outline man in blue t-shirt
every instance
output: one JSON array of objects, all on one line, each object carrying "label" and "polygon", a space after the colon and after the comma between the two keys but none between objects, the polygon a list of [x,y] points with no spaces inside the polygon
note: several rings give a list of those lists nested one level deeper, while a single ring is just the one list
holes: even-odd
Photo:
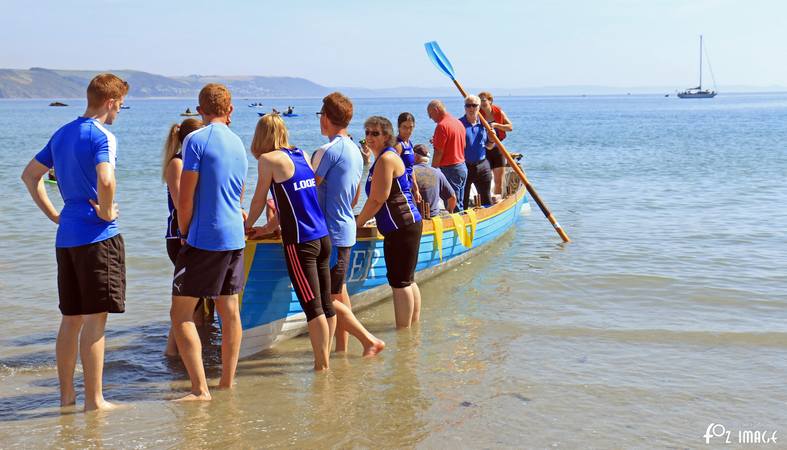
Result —
[{"label": "man in blue t-shirt", "polygon": [[[108,313],[122,313],[125,309],[125,260],[124,243],[117,226],[118,208],[114,202],[117,143],[114,135],[103,126],[113,124],[128,90],[128,84],[115,75],[106,73],[94,76],[87,89],[87,108],[84,115],[58,129],[46,145],[24,169],[22,179],[36,204],[51,221],[58,224],[55,244],[58,269],[59,308],[62,316],[56,347],[56,357],[60,387],[61,407],[75,404],[76,395],[73,383],[77,354],[81,355],[84,377],[85,411],[112,409],[116,406],[104,400],[102,386],[104,351],[104,332]],[[59,213],[53,206],[44,187],[42,177],[53,167],[58,175],[58,186],[64,202],[63,208]]]},{"label": "man in blue t-shirt", "polygon": [[230,92],[224,85],[211,83],[203,87],[200,93],[198,110],[206,126],[187,135],[183,143],[183,167],[177,211],[179,228],[185,243],[176,260],[172,291],[171,317],[179,352],[191,379],[191,393],[179,400],[211,400],[202,360],[201,342],[193,320],[193,311],[200,297],[215,298],[216,308],[221,318],[222,330],[222,372],[219,388],[232,388],[239,355],[242,333],[237,295],[243,288],[244,274],[243,251],[245,246],[244,219],[241,204],[248,166],[245,148],[240,138],[228,128],[233,109]]},{"label": "man in blue t-shirt", "polygon": [[491,195],[492,173],[490,164],[486,157],[486,148],[493,145],[488,138],[487,132],[479,118],[480,98],[474,95],[470,95],[465,98],[465,114],[460,120],[466,130],[464,154],[467,168],[467,175],[462,202],[463,208],[468,210],[471,187],[473,184],[480,197],[480,204],[476,207],[492,205]]},{"label": "man in blue t-shirt", "polygon": [[336,328],[336,352],[346,351],[349,332],[358,338],[363,346],[365,356],[372,356],[383,350],[384,343],[370,334],[353,315],[345,281],[352,247],[356,240],[356,225],[353,209],[359,198],[363,166],[363,158],[360,150],[348,135],[347,130],[353,114],[353,106],[351,101],[341,93],[335,92],[323,98],[323,106],[320,112],[320,125],[322,134],[331,141],[317,149],[312,156],[312,166],[315,170],[319,203],[325,217],[332,245],[336,250],[336,263],[331,268],[331,292],[337,319],[328,325]]}]

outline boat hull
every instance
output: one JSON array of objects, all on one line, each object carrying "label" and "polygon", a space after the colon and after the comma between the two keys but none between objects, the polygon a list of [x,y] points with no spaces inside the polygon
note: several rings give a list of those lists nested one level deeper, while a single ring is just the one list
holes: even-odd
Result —
[{"label": "boat hull", "polygon": [[679,93],[676,95],[680,98],[685,99],[693,99],[712,98],[716,96],[718,94],[715,92],[709,92],[705,93]]},{"label": "boat hull", "polygon": [[[307,332],[306,319],[290,282],[280,240],[248,240],[245,250],[245,285],[240,297],[243,334],[241,357],[247,357],[272,347],[282,341]],[[460,214],[425,220],[416,269],[416,280],[420,282],[433,277],[469,258],[511,229],[518,219],[523,208],[528,208],[524,187],[519,186],[514,193],[493,207]],[[352,300],[354,310],[363,309],[391,295],[391,290],[387,283],[385,262],[383,256],[383,239],[374,227],[359,229],[357,242],[351,251],[347,277],[347,288]]]}]

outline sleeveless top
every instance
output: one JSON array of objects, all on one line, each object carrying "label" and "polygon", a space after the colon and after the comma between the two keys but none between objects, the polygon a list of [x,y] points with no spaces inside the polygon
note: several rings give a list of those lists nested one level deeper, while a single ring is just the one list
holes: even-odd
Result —
[{"label": "sleeveless top", "polygon": [[[497,123],[505,124],[509,122],[504,122],[502,110],[498,106],[493,104],[492,107],[492,120]],[[501,141],[506,138],[506,132],[499,129],[494,129],[496,134]],[[490,121],[490,118],[485,112],[481,111],[484,117],[488,121]]]},{"label": "sleeveless top", "polygon": [[297,148],[283,148],[278,150],[286,154],[294,164],[295,170],[292,177],[282,183],[272,182],[273,197],[278,211],[283,243],[288,244],[304,243],[324,237],[328,235],[325,219],[319,205],[314,172],[306,161],[303,152]]},{"label": "sleeveless top", "polygon": [[413,166],[415,163],[415,157],[413,148],[412,141],[405,141],[399,137],[397,137],[397,142],[401,144],[402,152],[400,156],[404,164],[407,177],[412,186],[413,180]]},{"label": "sleeveless top", "polygon": [[[169,215],[167,221],[167,229],[165,239],[178,239],[181,237],[180,232],[178,226],[177,211],[172,198],[168,186],[167,189],[167,195]],[[182,159],[182,153],[178,153],[173,156],[173,159]]]},{"label": "sleeveless top", "polygon": [[[410,182],[406,172],[400,176],[393,178],[389,195],[385,202],[375,216],[377,228],[384,236],[391,232],[401,228],[421,221],[422,219],[418,210],[415,206],[412,197],[410,189]],[[372,179],[375,167],[380,158],[376,158],[370,169],[365,188],[366,193],[368,197],[371,190]],[[388,146],[380,155],[380,157],[387,152],[397,152],[394,148]]]}]

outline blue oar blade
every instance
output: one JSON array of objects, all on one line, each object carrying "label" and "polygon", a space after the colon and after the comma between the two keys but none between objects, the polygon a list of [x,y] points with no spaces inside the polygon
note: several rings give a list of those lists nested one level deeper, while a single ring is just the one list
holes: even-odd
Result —
[{"label": "blue oar blade", "polygon": [[454,70],[450,62],[441,49],[439,45],[436,41],[431,41],[424,44],[427,54],[436,67],[446,75],[453,80],[455,79],[455,75]]}]

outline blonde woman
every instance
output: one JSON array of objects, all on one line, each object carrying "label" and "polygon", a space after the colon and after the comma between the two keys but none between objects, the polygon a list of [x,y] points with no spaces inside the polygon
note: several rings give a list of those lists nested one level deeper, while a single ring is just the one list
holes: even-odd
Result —
[{"label": "blonde woman", "polygon": [[[180,179],[183,166],[181,150],[183,141],[188,134],[203,127],[202,121],[195,118],[189,118],[178,124],[173,124],[170,128],[162,154],[162,179],[166,184],[169,215],[167,220],[166,245],[168,255],[174,266],[179,251],[182,246],[180,233],[178,227],[176,206],[179,198],[180,188]],[[178,352],[174,337],[170,329],[165,354],[171,356],[177,356]],[[198,305],[197,310],[201,309],[203,305]]]},{"label": "blonde woman", "polygon": [[359,335],[368,357],[384,349],[384,343],[370,335],[357,321],[350,310],[340,302],[333,302],[331,298],[330,269],[329,263],[331,244],[324,216],[318,202],[315,175],[307,158],[301,150],[289,144],[288,131],[282,118],[276,115],[267,115],[259,119],[250,151],[258,161],[258,183],[252,199],[246,224],[247,229],[251,228],[261,215],[265,207],[268,191],[272,191],[276,207],[276,216],[256,233],[270,233],[280,227],[285,259],[292,284],[307,319],[307,324],[314,355],[314,369],[318,371],[328,369],[331,340],[336,327],[337,311],[341,310],[342,320],[346,330],[355,336]]}]

